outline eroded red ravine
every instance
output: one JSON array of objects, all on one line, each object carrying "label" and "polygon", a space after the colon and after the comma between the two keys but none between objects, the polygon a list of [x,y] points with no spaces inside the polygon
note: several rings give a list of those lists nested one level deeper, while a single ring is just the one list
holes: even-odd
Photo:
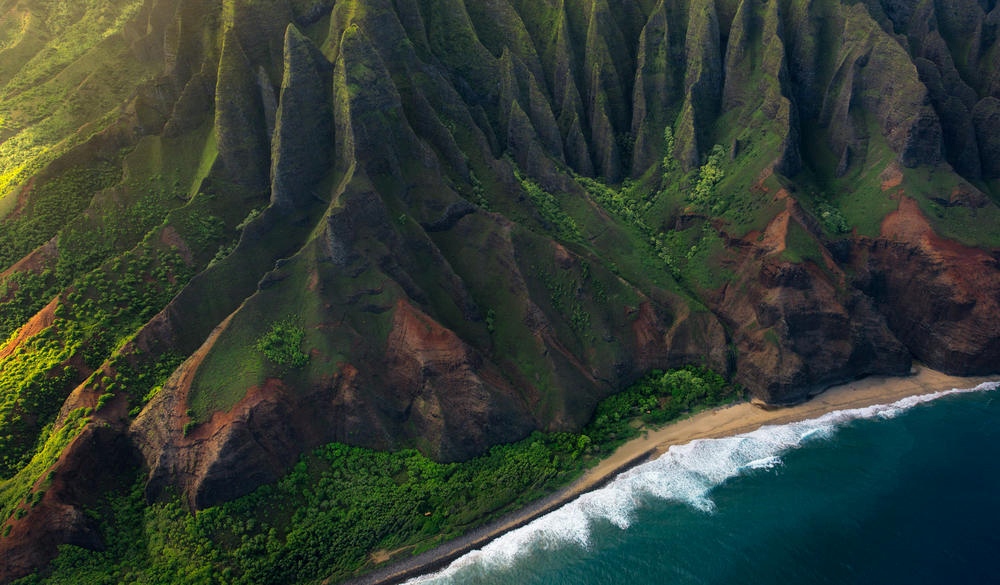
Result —
[{"label": "eroded red ravine", "polygon": [[985,267],[995,265],[994,257],[983,249],[966,246],[956,241],[941,237],[936,233],[914,199],[904,196],[900,198],[898,208],[886,216],[881,227],[881,237],[891,240],[904,242],[917,247],[935,261],[939,262],[956,284],[961,286],[964,291],[983,302],[996,302],[989,294],[980,295],[976,292],[986,293],[987,288],[982,288],[986,283],[996,281],[995,275]]},{"label": "eroded red ravine", "polygon": [[11,355],[24,343],[53,324],[55,319],[55,310],[58,305],[59,301],[58,297],[52,299],[44,308],[37,313],[26,323],[18,331],[17,335],[0,348],[0,361]]}]

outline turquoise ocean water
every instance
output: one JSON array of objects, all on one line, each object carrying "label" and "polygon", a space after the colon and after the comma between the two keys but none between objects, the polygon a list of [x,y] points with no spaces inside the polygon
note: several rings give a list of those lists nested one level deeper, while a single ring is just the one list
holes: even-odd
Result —
[{"label": "turquoise ocean water", "polygon": [[995,383],[971,389],[912,398],[894,404],[834,413],[811,421],[768,427],[738,437],[698,441],[674,448],[662,458],[629,471],[608,485],[462,558],[443,571],[411,581],[409,585],[498,585],[721,584],[870,583],[877,584],[1000,583],[1000,394]]}]

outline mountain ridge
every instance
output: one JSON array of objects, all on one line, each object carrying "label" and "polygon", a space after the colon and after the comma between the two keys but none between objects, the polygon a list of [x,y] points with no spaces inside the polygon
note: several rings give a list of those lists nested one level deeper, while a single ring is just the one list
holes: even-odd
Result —
[{"label": "mountain ridge", "polygon": [[[23,69],[2,74],[0,217],[4,225],[1,361],[22,364],[3,389],[4,517],[14,536],[0,542],[15,561],[0,580],[21,576],[56,553],[24,534],[32,526],[49,526],[52,542],[98,542],[76,496],[40,488],[51,465],[57,483],[69,461],[120,442],[149,469],[148,497],[177,488],[195,510],[227,501],[281,477],[301,452],[332,440],[387,450],[414,447],[440,460],[462,460],[537,430],[575,430],[588,421],[597,403],[652,369],[702,363],[746,386],[756,400],[773,405],[798,402],[833,384],[870,374],[906,375],[913,359],[950,373],[987,374],[1000,365],[1000,337],[990,323],[1000,309],[999,167],[1000,85],[996,5],[825,1],[554,1],[366,0],[198,3],[174,0],[135,3],[94,0],[78,7],[76,28],[47,3],[3,1],[0,54]],[[278,363],[257,347],[283,320],[300,333],[301,366]],[[86,39],[84,56],[42,52],[61,32]],[[99,98],[81,112],[59,103],[93,87]],[[55,505],[69,511],[62,521],[43,515]],[[45,507],[32,507],[26,498],[42,490]]]}]

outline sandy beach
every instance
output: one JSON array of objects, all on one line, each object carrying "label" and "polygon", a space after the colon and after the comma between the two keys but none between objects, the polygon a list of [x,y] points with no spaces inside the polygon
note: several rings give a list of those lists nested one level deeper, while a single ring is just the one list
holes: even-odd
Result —
[{"label": "sandy beach", "polygon": [[775,425],[816,418],[829,412],[891,403],[910,396],[921,395],[958,388],[969,388],[997,378],[955,377],[917,365],[915,374],[907,377],[871,377],[833,387],[800,405],[769,410],[747,403],[743,403],[701,412],[690,417],[647,432],[642,436],[623,445],[569,486],[520,510],[428,552],[392,563],[362,577],[349,581],[349,585],[391,585],[441,568],[470,551],[479,549],[504,533],[522,526],[585,493],[603,485],[625,470],[665,453],[672,445],[683,444],[698,439],[731,436],[752,431],[764,425]]}]

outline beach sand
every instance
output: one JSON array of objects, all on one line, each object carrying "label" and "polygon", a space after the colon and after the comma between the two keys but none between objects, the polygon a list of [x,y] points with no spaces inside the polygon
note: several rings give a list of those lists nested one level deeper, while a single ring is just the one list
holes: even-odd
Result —
[{"label": "beach sand", "polygon": [[870,377],[833,387],[804,403],[791,407],[764,409],[746,402],[701,412],[690,417],[647,432],[642,436],[626,443],[567,487],[520,510],[428,552],[392,563],[362,577],[349,581],[347,585],[390,585],[440,569],[466,553],[480,548],[506,532],[517,528],[567,503],[582,494],[600,487],[625,470],[663,454],[673,445],[682,444],[698,439],[726,437],[749,432],[765,425],[777,425],[816,418],[830,412],[896,402],[903,398],[959,388],[970,388],[998,378],[980,377],[955,377],[917,365],[915,374],[907,377]]}]

